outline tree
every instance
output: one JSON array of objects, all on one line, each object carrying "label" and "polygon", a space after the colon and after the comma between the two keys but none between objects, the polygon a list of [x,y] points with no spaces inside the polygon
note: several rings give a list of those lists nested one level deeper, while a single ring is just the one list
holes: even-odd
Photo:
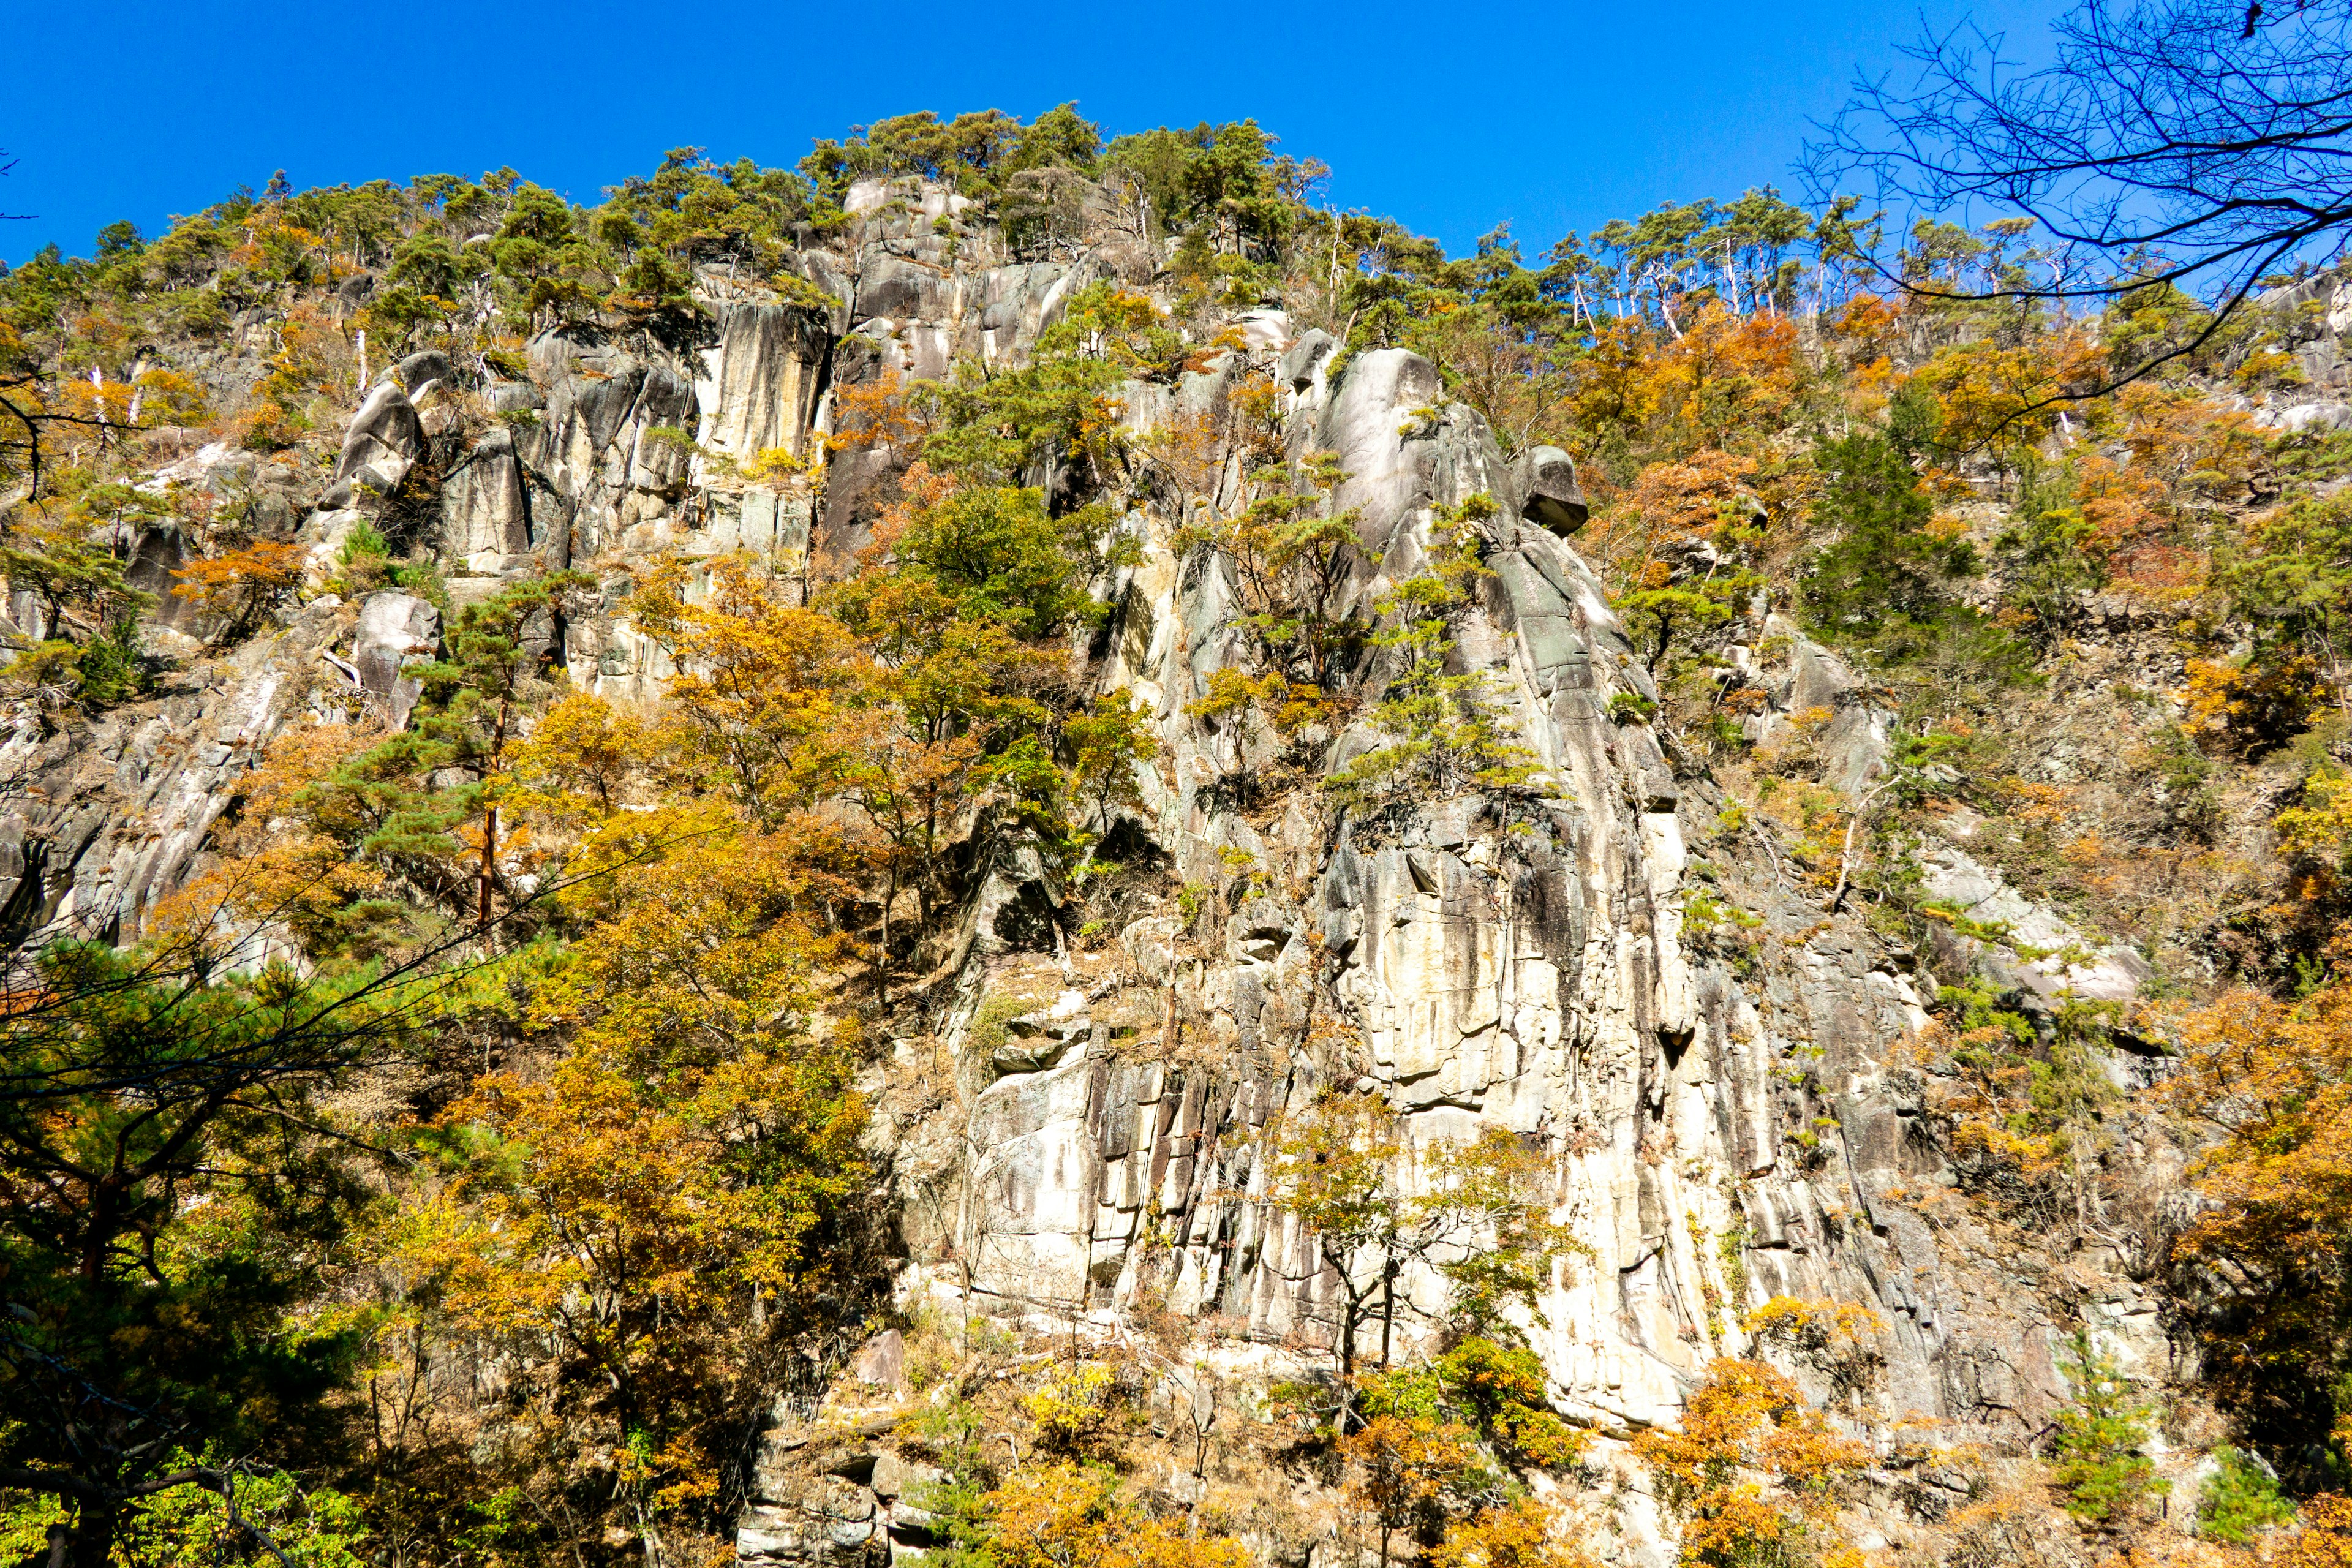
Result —
[{"label": "tree", "polygon": [[0,1387],[11,1419],[0,1427],[0,1485],[56,1498],[72,1510],[52,1529],[52,1562],[78,1568],[108,1568],[128,1511],[180,1486],[230,1490],[243,1461],[341,1381],[352,1342],[347,1328],[306,1322],[300,1310],[324,1288],[324,1264],[366,1200],[336,1117],[320,1100],[361,1063],[393,1045],[429,995],[429,984],[361,970],[306,981],[282,966],[218,978],[201,946],[118,952],[100,943],[57,943],[39,956],[36,984],[9,993],[0,1016],[0,1286],[8,1316],[0,1330]]},{"label": "tree", "polygon": [[688,570],[680,561],[667,562],[647,574],[629,606],[635,623],[667,647],[678,670],[667,691],[673,756],[687,774],[714,783],[753,821],[772,828],[827,794],[839,760],[830,751],[809,743],[835,722],[855,678],[848,630],[829,615],[787,603],[782,587],[744,558],[730,555],[710,563],[710,593],[702,602],[688,601]]},{"label": "tree", "polygon": [[1310,1229],[1339,1297],[1336,1326],[1340,1383],[1337,1425],[1343,1435],[1354,1430],[1360,1337],[1377,1313],[1381,1328],[1379,1362],[1387,1366],[1392,1349],[1396,1284],[1409,1263],[1425,1262],[1448,1281],[1457,1329],[1473,1333],[1517,1333],[1503,1314],[1513,1304],[1535,1313],[1537,1298],[1549,1285],[1550,1260],[1579,1247],[1566,1229],[1549,1221],[1538,1164],[1510,1133],[1496,1130],[1469,1144],[1439,1143],[1427,1149],[1421,1192],[1410,1191],[1399,1168],[1409,1157],[1392,1111],[1377,1093],[1324,1096],[1282,1142],[1275,1202]]},{"label": "tree", "polygon": [[2214,575],[2238,614],[2256,630],[2252,662],[2274,668],[2289,664],[2300,654],[2326,671],[2325,684],[2339,703],[2352,707],[2352,505],[2336,497],[2297,501],[2249,523],[2243,539],[2220,555]]},{"label": "tree", "polygon": [[1024,1470],[985,1495],[982,1503],[991,1532],[987,1538],[988,1560],[1005,1568],[1243,1568],[1251,1560],[1248,1549],[1234,1538],[1195,1534],[1183,1519],[1156,1516],[1118,1495],[1117,1478],[1108,1471],[1063,1465]]},{"label": "tree", "polygon": [[1435,508],[1433,548],[1426,569],[1401,583],[1374,607],[1386,625],[1371,641],[1393,658],[1393,671],[1372,716],[1392,740],[1328,775],[1327,785],[1347,800],[1396,802],[1418,784],[1447,799],[1473,784],[1495,789],[1525,783],[1534,772],[1532,752],[1511,739],[1486,690],[1486,672],[1476,669],[1447,674],[1451,620],[1468,602],[1472,583],[1489,573],[1479,559],[1477,526],[1496,511],[1492,498],[1480,491],[1456,506]]},{"label": "tree", "polygon": [[2241,989],[2186,1015],[2181,1024],[2182,1071],[2165,1091],[2171,1105],[2217,1139],[2192,1171],[2205,1209],[2172,1243],[2171,1261],[2195,1286],[2201,1304],[2192,1319],[2205,1351],[2207,1381],[2246,1424],[2250,1437],[2295,1479],[2335,1474],[2330,1450],[2347,1412],[2343,1371],[2352,1361],[2352,1155],[2344,1142],[2352,1122],[2352,993],[2332,984],[2292,1005]]},{"label": "tree", "polygon": [[1837,1484],[1858,1476],[1873,1460],[1868,1446],[1834,1433],[1822,1415],[1807,1406],[1788,1375],[1759,1361],[1726,1358],[1712,1362],[1685,1405],[1679,1429],[1644,1432],[1634,1439],[1633,1449],[1656,1475],[1664,1499],[1682,1521],[1680,1561],[1689,1568],[1751,1568],[1815,1560],[1810,1544],[1835,1513]]},{"label": "tree", "polygon": [[1091,800],[1097,842],[1108,834],[1112,806],[1140,807],[1143,798],[1136,778],[1137,769],[1158,755],[1159,744],[1150,711],[1125,693],[1104,693],[1097,697],[1089,711],[1066,719],[1062,731],[1072,752],[1072,791],[1080,800]]},{"label": "tree", "polygon": [[1946,602],[1946,584],[1974,570],[1973,552],[1964,540],[1937,539],[1927,530],[1934,508],[1910,463],[1890,439],[1874,433],[1858,433],[1824,445],[1815,460],[1828,476],[1828,488],[1815,508],[1815,522],[1832,539],[1812,563],[1804,584],[1807,602],[1824,626],[1869,633],[1883,617],[1931,620]]},{"label": "tree", "polygon": [[2075,1399],[2056,1415],[2057,1431],[2051,1443],[2053,1481],[2066,1492],[2065,1510],[2079,1520],[2116,1527],[2129,1521],[2147,1500],[2169,1490],[2169,1482],[2155,1478],[2153,1462],[2144,1451],[2152,1437],[2147,1421],[2148,1405],[2135,1398],[2114,1360],[2094,1348],[2085,1331],[2076,1331],[2069,1372]]},{"label": "tree", "polygon": [[191,560],[184,565],[172,593],[203,613],[220,617],[223,624],[213,640],[223,645],[241,638],[258,619],[291,594],[302,570],[302,548],[296,543],[259,541],[216,555]]},{"label": "tree", "polygon": [[436,788],[390,817],[378,837],[411,854],[456,853],[460,824],[475,823],[471,882],[474,920],[486,933],[492,925],[494,895],[501,885],[499,821],[500,800],[525,713],[548,695],[541,668],[561,656],[558,648],[538,656],[530,644],[561,637],[561,610],[565,595],[586,585],[587,578],[567,572],[516,584],[462,610],[445,634],[445,656],[415,670],[425,700],[412,716],[411,727],[377,747],[376,759],[429,781],[447,772],[466,780],[454,787]]},{"label": "tree", "polygon": [[1357,512],[1335,510],[1330,497],[1349,476],[1340,470],[1336,453],[1312,453],[1296,468],[1272,468],[1252,477],[1263,492],[1229,518],[1207,497],[1199,498],[1198,511],[1177,529],[1172,545],[1180,554],[1202,546],[1221,552],[1234,574],[1243,610],[1242,622],[1264,667],[1288,682],[1300,679],[1318,690],[1330,685],[1331,662],[1356,629],[1340,623],[1333,610],[1355,555]]},{"label": "tree", "polygon": [[580,852],[566,906],[593,922],[586,935],[530,981],[525,1023],[569,1046],[545,1072],[488,1072],[441,1117],[431,1141],[444,1180],[417,1193],[404,1217],[398,1256],[424,1279],[443,1331],[488,1350],[532,1347],[530,1371],[516,1373],[543,1415],[583,1432],[571,1449],[626,1510],[654,1568],[691,1556],[668,1532],[677,1523],[714,1535],[723,1527],[720,1479],[775,1384],[795,1333],[824,1324],[823,1291],[852,1292],[864,1282],[852,1219],[868,1172],[858,1144],[867,1112],[853,1085],[855,1031],[820,1018],[819,964],[838,964],[843,951],[808,910],[810,882],[796,842],[677,807],[616,814]]},{"label": "tree", "polygon": [[2054,58],[2034,70],[2004,60],[2000,38],[1968,26],[1924,37],[1906,51],[1920,68],[1910,86],[1864,79],[1808,161],[1817,197],[1860,178],[1874,181],[1881,202],[1934,216],[1985,210],[2030,217],[2051,240],[2038,275],[2010,274],[1972,291],[1940,278],[1904,277],[1902,286],[1931,299],[2105,300],[2153,285],[2194,284],[2217,306],[2199,331],[2133,359],[2097,386],[2105,393],[2209,342],[2272,273],[2300,261],[2323,259],[2352,226],[2352,18],[2326,6],[2265,7],[2257,0],[2085,0],[2053,24]]}]

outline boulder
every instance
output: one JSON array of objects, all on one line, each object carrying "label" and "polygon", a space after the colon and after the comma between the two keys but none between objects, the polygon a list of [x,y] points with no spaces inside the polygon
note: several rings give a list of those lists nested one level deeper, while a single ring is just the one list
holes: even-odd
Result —
[{"label": "boulder", "polygon": [[1402,349],[1381,349],[1358,355],[1337,379],[1319,420],[1317,437],[1320,447],[1338,453],[1347,479],[1334,496],[1334,511],[1357,510],[1360,547],[1370,561],[1383,560],[1396,533],[1431,498],[1427,477],[1413,448],[1426,444],[1404,441],[1402,434],[1417,411],[1441,404],[1444,395],[1440,374],[1433,363]]},{"label": "boulder", "polygon": [[2252,422],[2258,427],[2296,434],[2310,430],[2327,432],[2352,428],[2352,405],[2342,402],[2328,401],[2301,405],[2282,409],[2264,409],[2253,416]]},{"label": "boulder", "polygon": [[431,659],[439,650],[440,618],[438,610],[427,601],[395,590],[372,595],[362,605],[352,658],[362,689],[383,701],[394,731],[404,728],[422,692],[422,681],[404,673],[410,666]]},{"label": "boulder", "polygon": [[396,489],[424,448],[424,431],[405,389],[389,379],[373,389],[349,424],[329,492],[320,504],[322,510],[341,510],[360,490],[385,496]]},{"label": "boulder", "polygon": [[1068,1037],[1040,1033],[1009,1039],[992,1053],[991,1063],[1000,1074],[1008,1075],[1043,1071],[1056,1066],[1070,1050],[1073,1042]]},{"label": "boulder", "polygon": [[944,1484],[947,1479],[945,1472],[933,1466],[905,1458],[894,1452],[886,1451],[879,1456],[869,1481],[870,1488],[880,1497],[896,1500],[924,1488]]},{"label": "boulder", "polygon": [[1525,494],[1521,513],[1524,519],[1564,537],[1582,528],[1590,515],[1586,499],[1579,485],[1574,462],[1563,449],[1549,445],[1533,447],[1522,455],[1517,465]]},{"label": "boulder", "polygon": [[443,494],[443,549],[465,561],[471,569],[495,574],[531,549],[530,500],[511,431],[498,426],[486,433],[450,476]]},{"label": "boulder", "polygon": [[427,349],[407,356],[394,364],[388,373],[390,379],[397,383],[413,400],[430,385],[449,381],[455,373],[452,362],[444,352]]},{"label": "boulder", "polygon": [[1247,345],[1253,353],[1265,353],[1282,348],[1291,341],[1290,319],[1286,311],[1271,308],[1259,308],[1243,313],[1238,321]]},{"label": "boulder", "polygon": [[1276,377],[1277,383],[1302,391],[1311,386],[1318,372],[1337,345],[1330,334],[1318,329],[1312,329],[1296,340],[1282,354],[1276,363]]},{"label": "boulder", "polygon": [[905,1373],[905,1348],[903,1337],[898,1329],[890,1329],[870,1340],[859,1352],[853,1369],[855,1376],[862,1383],[871,1385],[896,1388],[903,1383]]}]

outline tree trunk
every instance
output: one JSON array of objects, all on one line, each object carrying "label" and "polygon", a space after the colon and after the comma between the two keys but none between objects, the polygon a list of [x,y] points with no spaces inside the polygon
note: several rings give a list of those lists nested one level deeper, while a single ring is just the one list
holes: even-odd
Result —
[{"label": "tree trunk", "polygon": [[1394,1293],[1393,1287],[1398,1269],[1398,1261],[1391,1256],[1385,1264],[1382,1276],[1383,1307],[1381,1360],[1381,1368],[1386,1369],[1391,1364],[1391,1346],[1393,1321]]},{"label": "tree trunk", "polygon": [[117,1500],[83,1500],[79,1503],[67,1557],[67,1568],[110,1568],[112,1542],[119,1524],[121,1505]]},{"label": "tree trunk", "polygon": [[478,898],[478,920],[486,934],[490,924],[497,838],[497,809],[494,804],[485,807],[484,834],[479,877]]},{"label": "tree trunk", "polygon": [[898,889],[898,863],[895,851],[890,858],[886,895],[882,909],[877,961],[877,996],[887,1003],[889,957],[889,928],[891,910]]}]

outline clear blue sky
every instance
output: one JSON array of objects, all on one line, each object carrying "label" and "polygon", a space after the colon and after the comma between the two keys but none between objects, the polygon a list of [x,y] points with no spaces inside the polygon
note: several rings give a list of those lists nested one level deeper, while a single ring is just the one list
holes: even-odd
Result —
[{"label": "clear blue sky", "polygon": [[[472,6],[82,0],[81,5],[21,5],[6,28],[16,66],[0,115],[0,142],[18,162],[0,185],[0,211],[37,216],[0,226],[0,256],[17,262],[50,240],[86,255],[100,226],[126,216],[148,233],[283,166],[298,186],[448,171],[469,175],[504,164],[582,201],[678,144],[788,165],[817,137],[898,111],[997,107],[1025,118],[1066,99],[1112,132],[1254,115],[1291,151],[1331,163],[1338,203],[1391,216],[1458,250],[1506,218],[1529,247],[1652,206],[1770,182],[1793,189],[1790,167],[1811,119],[1833,112],[1855,70],[1895,67],[1893,45],[1917,33],[1921,14],[1876,0],[1403,4],[1211,0],[1184,6],[1066,3],[671,5],[531,0]],[[1969,11],[2034,45],[2060,0],[1928,0],[1926,20],[1946,26]]]}]

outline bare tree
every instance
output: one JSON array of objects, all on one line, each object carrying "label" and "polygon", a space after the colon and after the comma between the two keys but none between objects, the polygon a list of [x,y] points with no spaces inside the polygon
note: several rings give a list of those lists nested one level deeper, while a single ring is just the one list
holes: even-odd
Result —
[{"label": "bare tree", "polygon": [[2036,298],[2055,302],[2100,300],[2149,286],[2177,285],[2213,308],[2200,331],[2116,372],[2105,392],[2202,345],[2280,268],[2333,261],[2352,232],[2352,14],[2343,5],[2278,0],[2274,16],[2257,0],[2085,0],[2053,24],[2054,58],[2032,70],[2004,58],[2005,39],[1969,23],[1906,48],[1919,74],[1906,89],[1867,78],[1804,161],[1816,196],[1873,184],[1889,207],[1937,218],[2031,216],[2047,239],[2041,267],[2008,269],[1974,290],[1912,270],[1895,279],[1910,292],[1963,299]]}]

